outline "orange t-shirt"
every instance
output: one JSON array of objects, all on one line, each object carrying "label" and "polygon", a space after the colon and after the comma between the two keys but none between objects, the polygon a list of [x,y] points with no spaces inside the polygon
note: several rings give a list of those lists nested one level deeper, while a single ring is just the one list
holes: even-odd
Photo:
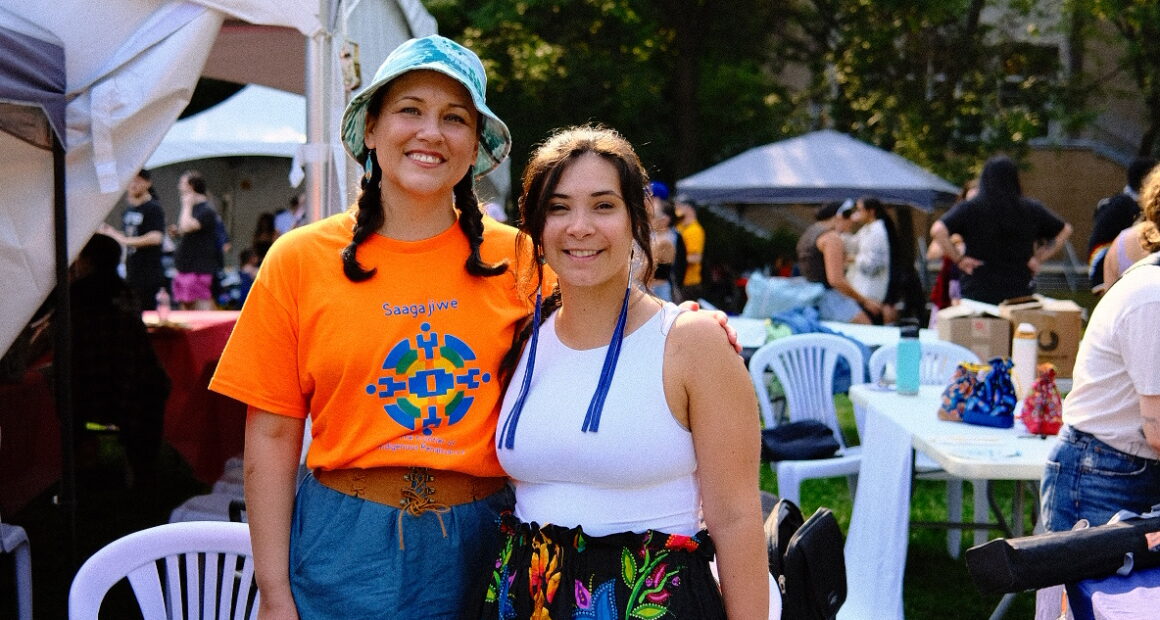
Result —
[{"label": "orange t-shirt", "polygon": [[497,371],[518,323],[531,309],[527,293],[517,291],[516,229],[485,218],[484,261],[510,260],[508,273],[493,277],[472,277],[463,268],[470,246],[457,225],[429,239],[406,243],[374,234],[359,247],[357,257],[363,268],[378,268],[370,280],[354,284],[343,275],[340,251],[351,241],[352,215],[349,211],[289,232],[278,239],[265,259],[209,387],[266,412],[301,418],[311,414],[313,436],[306,466],[321,469],[417,466],[459,471],[479,476],[504,476],[495,455],[494,434],[502,390]]},{"label": "orange t-shirt", "polygon": [[[703,227],[695,220],[689,223],[677,225],[678,231],[681,235],[686,249],[686,253],[690,255],[697,254],[703,254],[705,245],[705,233]],[[694,286],[702,283],[702,261],[688,263],[685,274],[683,286]]]}]

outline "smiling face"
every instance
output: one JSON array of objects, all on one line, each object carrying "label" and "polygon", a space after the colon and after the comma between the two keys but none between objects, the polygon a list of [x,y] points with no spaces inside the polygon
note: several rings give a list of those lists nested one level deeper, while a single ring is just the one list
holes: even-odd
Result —
[{"label": "smiling face", "polygon": [[388,85],[375,115],[368,115],[365,141],[368,148],[374,149],[377,162],[383,171],[382,186],[384,194],[399,192],[421,197],[446,196],[467,173],[475,161],[478,148],[478,116],[467,90],[457,81],[438,72],[421,70],[403,74]]},{"label": "smiling face", "polygon": [[130,199],[138,203],[143,202],[151,196],[149,191],[152,185],[151,181],[139,176],[134,176],[130,181],[127,190],[128,195]]},{"label": "smiling face", "polygon": [[631,222],[616,166],[597,154],[588,153],[573,159],[562,172],[557,185],[549,197],[543,231],[543,245],[545,257],[563,285],[578,286],[596,286],[607,284],[622,288],[627,282],[633,239]]}]

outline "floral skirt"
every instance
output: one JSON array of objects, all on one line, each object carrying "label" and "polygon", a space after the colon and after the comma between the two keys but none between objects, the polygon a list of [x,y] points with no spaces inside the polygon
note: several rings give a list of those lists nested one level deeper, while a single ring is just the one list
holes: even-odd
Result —
[{"label": "floral skirt", "polygon": [[622,533],[598,537],[589,536],[580,529],[522,523],[509,512],[501,516],[501,530],[505,539],[478,617],[493,620],[528,619],[545,620],[584,619],[607,620],[632,619],[722,619],[726,617],[719,587],[708,566],[715,551],[706,530],[691,537],[650,530],[642,534]]}]

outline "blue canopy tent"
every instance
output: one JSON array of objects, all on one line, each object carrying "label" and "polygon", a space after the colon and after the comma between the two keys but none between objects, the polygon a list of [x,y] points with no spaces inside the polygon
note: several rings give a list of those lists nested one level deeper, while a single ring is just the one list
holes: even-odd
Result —
[{"label": "blue canopy tent", "polygon": [[823,130],[751,149],[677,182],[678,193],[699,204],[813,204],[871,194],[886,203],[908,205],[930,212],[936,204],[952,201],[959,191],[954,185],[902,157],[832,130]]}]

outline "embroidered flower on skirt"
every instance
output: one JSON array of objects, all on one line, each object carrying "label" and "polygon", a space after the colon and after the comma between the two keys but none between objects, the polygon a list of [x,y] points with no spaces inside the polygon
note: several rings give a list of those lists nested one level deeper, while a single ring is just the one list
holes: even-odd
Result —
[{"label": "embroidered flower on skirt", "polygon": [[709,562],[714,553],[712,543],[705,530],[691,537],[650,530],[642,534],[629,532],[597,537],[588,536],[582,529],[522,523],[509,512],[501,517],[501,527],[505,540],[488,588],[481,618],[562,620],[566,618],[604,620],[666,618],[725,619],[725,612],[719,589],[709,569]]}]

